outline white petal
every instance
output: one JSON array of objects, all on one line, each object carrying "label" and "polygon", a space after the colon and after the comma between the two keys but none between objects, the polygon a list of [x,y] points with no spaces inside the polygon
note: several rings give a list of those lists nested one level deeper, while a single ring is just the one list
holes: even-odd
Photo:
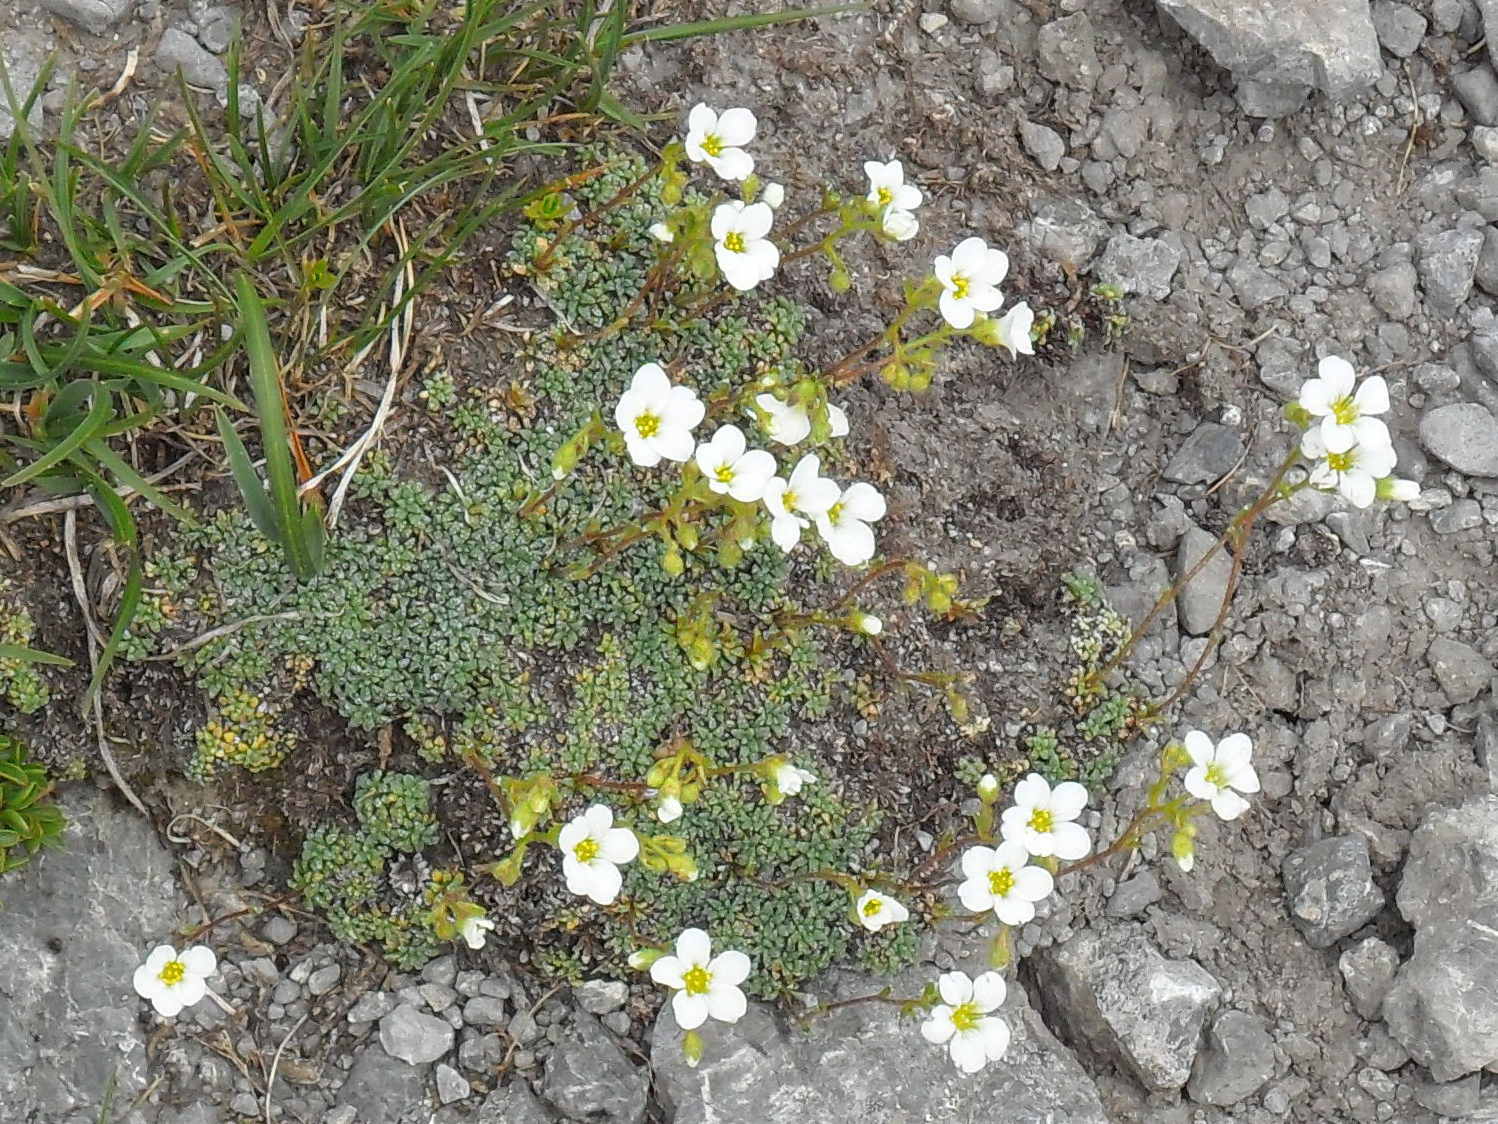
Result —
[{"label": "white petal", "polygon": [[181,1007],[193,1006],[205,997],[207,989],[206,982],[202,976],[189,973],[183,977],[180,983],[170,991],[172,995]]},{"label": "white petal", "polygon": [[1012,895],[1033,902],[1038,902],[1051,894],[1054,889],[1054,879],[1050,872],[1041,866],[1027,865],[1018,869],[1015,874],[1015,884]]},{"label": "white petal", "polygon": [[932,1044],[943,1045],[955,1034],[955,1026],[951,1020],[951,1008],[944,1005],[937,1005],[927,1019],[922,1022],[920,1030],[923,1038]]},{"label": "white petal", "polygon": [[1052,852],[1058,858],[1068,861],[1074,861],[1085,856],[1091,850],[1091,840],[1085,828],[1074,822],[1065,822],[1055,825],[1051,833],[1053,841]]},{"label": "white petal", "polygon": [[970,328],[976,317],[975,309],[969,301],[957,298],[950,290],[945,290],[939,299],[939,308],[943,317],[952,328],[959,330]]},{"label": "white petal", "polygon": [[793,516],[789,515],[773,519],[771,526],[771,539],[779,548],[788,553],[798,545],[802,528],[804,525],[803,521]]},{"label": "white petal", "polygon": [[1386,412],[1390,409],[1390,399],[1386,381],[1382,376],[1375,375],[1365,379],[1359,387],[1354,397],[1354,403],[1361,414],[1378,414]]},{"label": "white petal", "polygon": [[205,978],[213,974],[217,966],[217,959],[212,950],[205,946],[197,945],[184,950],[180,958],[186,970],[190,974]]},{"label": "white petal", "polygon": [[874,555],[876,547],[874,532],[868,524],[854,519],[845,519],[834,527],[824,516],[818,519],[817,526],[831,553],[843,564],[849,566],[859,566],[870,560]]},{"label": "white petal", "polygon": [[772,242],[762,240],[749,243],[743,256],[759,270],[760,280],[768,280],[773,276],[780,263],[780,251]]},{"label": "white petal", "polygon": [[1050,800],[1050,807],[1054,815],[1060,820],[1073,820],[1081,813],[1088,801],[1088,793],[1084,786],[1074,781],[1063,781],[1053,790]]},{"label": "white petal", "polygon": [[705,995],[688,993],[685,989],[675,992],[672,998],[673,1013],[679,1026],[684,1030],[692,1030],[698,1028],[707,1020],[709,1013],[708,999]]},{"label": "white petal", "polygon": [[981,281],[990,286],[999,286],[1007,275],[1009,268],[1009,260],[1005,252],[996,248],[990,248],[987,253],[980,276]]},{"label": "white petal", "polygon": [[1019,354],[1034,355],[1033,341],[1031,337],[1034,321],[1034,314],[1027,302],[1020,302],[1011,308],[999,321],[998,328],[1000,341],[1013,357]]},{"label": "white petal", "polygon": [[923,201],[923,195],[919,188],[913,185],[902,183],[893,189],[893,198],[891,204],[893,208],[903,212],[909,212],[919,207]]},{"label": "white petal", "polygon": [[1352,394],[1356,378],[1355,370],[1347,360],[1336,356],[1328,356],[1320,361],[1318,368],[1318,375],[1328,386],[1334,399],[1348,396]]},{"label": "white petal", "polygon": [[1219,791],[1219,786],[1206,779],[1207,766],[1196,765],[1187,771],[1183,783],[1186,790],[1190,795],[1201,800],[1212,800]]},{"label": "white petal", "polygon": [[1003,296],[999,289],[991,285],[975,281],[970,288],[967,299],[977,311],[990,312],[999,308],[1003,302]]},{"label": "white petal", "polygon": [[955,272],[976,280],[981,278],[988,264],[988,246],[981,237],[969,237],[958,244],[954,250],[951,259]]},{"label": "white petal", "polygon": [[774,211],[768,204],[761,202],[746,205],[741,215],[739,228],[745,237],[746,241],[753,242],[764,239],[773,225]]},{"label": "white petal", "polygon": [[1357,440],[1354,429],[1337,421],[1333,415],[1328,415],[1321,420],[1318,427],[1322,442],[1329,453],[1344,453],[1353,447]]},{"label": "white petal", "polygon": [[597,839],[612,827],[613,815],[611,810],[607,805],[599,804],[592,804],[578,818],[582,820],[588,835]]},{"label": "white petal", "polygon": [[684,386],[673,386],[670,391],[664,410],[663,424],[680,426],[691,429],[701,422],[705,414],[705,406],[692,388]]},{"label": "white petal", "polygon": [[1313,426],[1306,430],[1301,439],[1301,451],[1303,456],[1310,460],[1314,460],[1325,456],[1328,451],[1317,426]]},{"label": "white petal", "polygon": [[704,103],[698,103],[688,112],[687,123],[689,135],[700,137],[704,136],[714,131],[718,122],[718,114]]},{"label": "white petal", "polygon": [[845,437],[849,431],[849,421],[845,410],[834,404],[828,403],[826,407],[827,411],[827,418],[830,436],[837,438]]},{"label": "white petal", "polygon": [[719,984],[729,987],[736,987],[744,982],[751,973],[752,965],[749,957],[739,950],[726,950],[711,961],[709,969],[715,986]]},{"label": "white petal", "polygon": [[1339,483],[1339,491],[1357,508],[1365,508],[1371,505],[1376,496],[1376,482],[1373,476],[1364,471],[1353,470],[1342,474]]},{"label": "white petal", "polygon": [[1249,802],[1234,792],[1228,789],[1223,789],[1212,800],[1212,806],[1215,813],[1224,821],[1230,821],[1239,817],[1249,806]]},{"label": "white petal", "polygon": [[151,997],[152,1005],[159,1015],[169,1018],[179,1014],[184,1005],[180,996],[173,990],[164,989]]},{"label": "white petal", "polygon": [[1004,1003],[1007,993],[1007,987],[1003,977],[999,972],[989,971],[978,975],[973,982],[973,1001],[980,1011],[985,1014],[998,1008]]},{"label": "white petal", "polygon": [[1230,775],[1229,780],[1231,786],[1240,792],[1251,794],[1258,793],[1261,789],[1260,781],[1253,766],[1245,764],[1241,769]]},{"label": "white petal", "polygon": [[700,928],[690,927],[680,933],[676,943],[676,955],[689,965],[707,965],[711,958],[711,942],[707,933]]},{"label": "white petal", "polygon": [[1350,426],[1357,444],[1366,448],[1376,447],[1390,447],[1393,442],[1386,423],[1375,417],[1360,417]]},{"label": "white petal", "polygon": [[1007,1051],[1011,1038],[1011,1032],[1006,1022],[1002,1018],[990,1017],[980,1020],[978,1031],[983,1039],[988,1059],[992,1063],[1001,1060]]},{"label": "white petal", "polygon": [[1182,743],[1186,752],[1193,763],[1204,768],[1212,763],[1215,758],[1215,747],[1209,735],[1199,730],[1191,730],[1183,737]]},{"label": "white petal", "polygon": [[136,968],[132,978],[132,985],[139,996],[151,1000],[163,990],[157,971],[152,971],[148,964],[144,964]]},{"label": "white petal", "polygon": [[641,366],[633,377],[629,391],[647,404],[664,399],[670,393],[671,385],[669,378],[664,370],[658,363],[650,362]]},{"label": "white petal", "polygon": [[651,979],[658,984],[668,987],[678,989],[684,987],[684,973],[687,967],[678,957],[671,955],[666,955],[660,957],[653,962],[650,968]]},{"label": "white petal", "polygon": [[720,270],[731,287],[740,292],[752,290],[764,279],[760,266],[745,253],[736,253],[720,246],[715,251]]},{"label": "white petal", "polygon": [[971,912],[980,913],[994,907],[995,899],[989,888],[986,874],[981,876],[974,876],[961,883],[958,888],[958,896],[963,906]]},{"label": "white petal", "polygon": [[158,976],[168,963],[178,958],[174,946],[163,944],[154,947],[148,955],[144,963],[143,967],[151,972],[153,976]]},{"label": "white petal", "polygon": [[1049,783],[1037,773],[1030,773],[1015,786],[1014,801],[1017,806],[1027,808],[1048,805],[1051,792]]},{"label": "white petal", "polygon": [[894,899],[885,899],[886,909],[891,922],[898,923],[908,920],[909,916],[909,911],[903,904]]},{"label": "white petal", "polygon": [[1215,749],[1215,759],[1229,777],[1241,768],[1249,764],[1252,754],[1252,739],[1246,734],[1240,732],[1228,735],[1221,740]]},{"label": "white petal", "polygon": [[960,858],[960,867],[964,875],[969,879],[986,878],[987,874],[1005,864],[998,857],[998,853],[995,849],[979,845],[968,848]]},{"label": "white petal", "polygon": [[954,1035],[948,1045],[949,1053],[954,1063],[962,1073],[971,1074],[980,1071],[987,1063],[987,1049],[980,1032],[975,1029],[959,1031]]},{"label": "white petal", "polygon": [[660,456],[678,463],[683,463],[690,459],[697,444],[689,429],[676,425],[669,425],[663,422],[661,428],[645,442]]},{"label": "white petal", "polygon": [[865,482],[855,482],[843,492],[840,501],[846,514],[856,519],[868,522],[873,522],[883,518],[887,511],[886,501],[879,491]]},{"label": "white petal", "polygon": [[634,860],[639,854],[639,841],[633,831],[622,827],[609,829],[600,840],[600,855],[607,861],[614,864],[623,864]]},{"label": "white petal", "polygon": [[1389,445],[1365,445],[1359,447],[1357,453],[1357,468],[1367,473],[1375,479],[1381,478],[1392,473],[1397,464],[1397,452]]},{"label": "white petal", "polygon": [[938,979],[938,991],[943,1001],[955,1007],[968,1002],[972,996],[972,981],[961,971],[944,972]]},{"label": "white petal", "polygon": [[622,875],[614,864],[602,859],[595,859],[586,864],[587,871],[585,888],[582,892],[597,904],[607,905],[616,900],[622,886]]},{"label": "white petal", "polygon": [[746,997],[740,989],[734,986],[718,987],[716,979],[707,996],[708,1014],[716,1020],[729,1023],[734,1023],[744,1016],[747,1009]]},{"label": "white petal", "polygon": [[732,463],[744,455],[747,445],[745,436],[740,428],[732,424],[726,424],[718,427],[711,440],[711,445],[721,461]]},{"label": "white petal", "polygon": [[762,450],[751,450],[743,455],[734,466],[734,478],[728,492],[735,500],[752,503],[760,500],[770,479],[774,477],[777,465],[772,454]]},{"label": "white petal", "polygon": [[933,270],[934,276],[946,287],[950,289],[955,270],[952,259],[945,255],[939,255],[934,259]]},{"label": "white petal", "polygon": [[719,176],[726,181],[737,182],[748,178],[753,172],[754,164],[753,157],[742,148],[731,147],[723,149],[718,157],[709,157],[707,162]]},{"label": "white petal", "polygon": [[1320,417],[1328,415],[1332,412],[1332,404],[1335,399],[1335,395],[1330,385],[1324,380],[1315,377],[1302,385],[1298,398],[1299,405],[1313,416]]},{"label": "white petal", "polygon": [[741,146],[749,143],[754,139],[757,129],[757,121],[755,116],[748,108],[736,107],[726,110],[718,119],[716,133],[726,146]]},{"label": "white petal", "polygon": [[1008,869],[1012,871],[1021,869],[1029,862],[1029,855],[1021,843],[1005,840],[992,853],[991,870]]},{"label": "white petal", "polygon": [[710,232],[716,241],[721,242],[727,234],[738,230],[739,217],[745,205],[740,201],[735,200],[721,204],[715,208],[710,224]]},{"label": "white petal", "polygon": [[992,908],[997,919],[1006,926],[1017,927],[1026,924],[1034,918],[1036,911],[1033,902],[1012,896],[994,900]]}]

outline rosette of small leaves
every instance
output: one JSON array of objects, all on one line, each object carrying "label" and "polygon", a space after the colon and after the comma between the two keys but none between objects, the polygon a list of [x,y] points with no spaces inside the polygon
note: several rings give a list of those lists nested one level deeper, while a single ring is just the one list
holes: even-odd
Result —
[{"label": "rosette of small leaves", "polygon": [[365,834],[377,844],[401,852],[413,852],[435,843],[438,837],[438,824],[431,810],[429,781],[417,775],[376,770],[361,776],[356,783],[353,805]]},{"label": "rosette of small leaves", "polygon": [[[37,666],[28,660],[16,658],[2,658],[0,662],[0,688],[6,701],[22,714],[31,714],[45,706],[50,699],[50,691]],[[0,642],[28,648],[34,638],[35,626],[29,611],[7,599],[0,603]],[[0,582],[0,593],[8,593],[12,587],[9,581]]]},{"label": "rosette of small leaves", "polygon": [[22,743],[9,735],[0,735],[0,876],[23,865],[42,847],[59,842],[66,823],[62,813],[51,800],[52,784],[43,765],[30,760]]},{"label": "rosette of small leaves", "polygon": [[290,881],[291,888],[302,895],[309,906],[325,912],[331,920],[335,913],[349,915],[374,900],[380,889],[389,848],[362,832],[353,832],[338,826],[327,826],[314,830],[305,838],[300,855],[293,865]]}]

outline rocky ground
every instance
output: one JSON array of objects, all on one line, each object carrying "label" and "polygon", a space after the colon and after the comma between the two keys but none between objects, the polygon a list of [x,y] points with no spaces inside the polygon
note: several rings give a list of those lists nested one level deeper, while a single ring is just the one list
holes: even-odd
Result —
[{"label": "rocky ground", "polygon": [[[1006,1062],[965,1080],[883,1006],[846,1007],[805,1034],[758,1006],[688,1071],[649,990],[603,981],[542,989],[519,971],[473,968],[464,949],[406,977],[330,943],[320,923],[288,906],[215,932],[225,1010],[206,1001],[169,1026],[146,1012],[127,982],[142,953],[175,925],[262,904],[277,891],[264,852],[161,839],[108,793],[68,791],[69,844],[3,884],[0,1091],[6,1121],[91,1123],[112,1080],[115,1119],[150,1124],[276,1119],[328,1124],[811,1121],[1498,1121],[1498,722],[1493,702],[1498,616],[1498,318],[1498,80],[1483,41],[1498,25],[1494,0],[928,0],[896,0],[869,14],[628,55],[623,78],[647,107],[748,104],[762,117],[765,159],[795,192],[893,150],[935,198],[915,255],[944,251],[962,231],[982,234],[1014,254],[1017,292],[1064,267],[1124,286],[1131,320],[1120,351],[1090,340],[1069,368],[962,366],[888,428],[894,461],[928,468],[953,527],[982,518],[980,574],[993,577],[1033,545],[1008,541],[990,506],[983,448],[1027,433],[1047,458],[1027,503],[1082,494],[1086,513],[1064,537],[1085,542],[1116,606],[1137,614],[1270,475],[1288,445],[1278,410],[1324,354],[1339,354],[1389,379],[1401,473],[1422,483],[1416,503],[1359,513],[1312,494],[1273,510],[1256,532],[1227,636],[1179,722],[1254,737],[1265,794],[1241,822],[1204,825],[1194,873],[1156,862],[1080,879],[1023,936],[1020,980],[1005,1010],[1016,1037]],[[43,122],[71,76],[106,87],[138,51],[135,99],[148,103],[178,65],[196,86],[219,87],[238,8],[138,0],[23,0],[0,14],[0,52],[20,84],[56,49],[62,62]],[[1138,652],[1138,675],[1163,693],[1197,657],[1227,574],[1209,567]],[[1119,768],[1100,828],[1105,837],[1126,821],[1152,775],[1145,747]],[[930,946],[927,961],[946,968],[975,941]],[[869,991],[869,981],[826,979],[823,1000]],[[890,414],[896,399],[869,390],[853,409]],[[874,307],[853,316],[874,322],[890,279],[873,275]],[[962,433],[964,457],[943,448],[943,425]]]}]

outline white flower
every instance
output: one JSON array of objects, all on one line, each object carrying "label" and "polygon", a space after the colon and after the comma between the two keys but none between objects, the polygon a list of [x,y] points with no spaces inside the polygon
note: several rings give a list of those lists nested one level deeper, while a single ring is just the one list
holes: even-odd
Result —
[{"label": "white flower", "polygon": [[563,826],[559,832],[558,845],[563,854],[563,868],[568,892],[589,898],[599,905],[610,905],[617,897],[622,881],[618,866],[637,858],[640,842],[628,828],[613,827],[613,813],[606,805],[594,804]]},{"label": "white flower", "polygon": [[730,424],[719,428],[709,442],[699,444],[694,458],[713,492],[728,495],[739,501],[752,503],[761,500],[766,485],[776,472],[776,462],[771,454],[762,450],[746,451],[746,440],[740,428]]},{"label": "white flower", "polygon": [[471,915],[464,918],[458,929],[459,934],[471,949],[477,950],[483,948],[485,944],[487,933],[495,928],[495,922],[481,915]]},{"label": "white flower", "polygon": [[1054,856],[1067,861],[1079,860],[1090,850],[1091,842],[1085,828],[1074,822],[1086,805],[1088,796],[1084,786],[1072,781],[1061,782],[1053,790],[1044,777],[1032,772],[1017,785],[1014,793],[1015,805],[1005,810],[1000,820],[1003,840],[1017,842],[1032,856]]},{"label": "white flower", "polygon": [[1336,453],[1329,451],[1319,428],[1311,428],[1302,435],[1301,452],[1306,458],[1315,462],[1310,469],[1309,482],[1315,488],[1328,491],[1335,490],[1356,507],[1367,508],[1377,496],[1378,481],[1393,472],[1397,462],[1397,455],[1391,444],[1356,444],[1344,452]]},{"label": "white flower", "polygon": [[666,796],[659,801],[656,808],[657,817],[661,823],[671,823],[680,818],[683,813],[683,805],[679,798],[672,796]]},{"label": "white flower", "polygon": [[868,561],[875,552],[875,538],[871,524],[882,518],[887,511],[885,499],[873,486],[863,482],[856,482],[848,487],[816,521],[818,531],[833,555],[845,565],[856,566]]},{"label": "white flower", "polygon": [[883,622],[879,617],[868,613],[858,613],[855,618],[855,624],[858,631],[868,636],[877,636],[881,634],[883,627]]},{"label": "white flower", "polygon": [[745,180],[753,171],[753,158],[742,147],[753,140],[757,130],[757,122],[753,113],[745,108],[732,108],[720,115],[700,102],[688,114],[688,131],[685,140],[686,153],[693,162],[705,162],[723,179],[733,181]]},{"label": "white flower", "polygon": [[787,762],[780,765],[774,771],[773,782],[781,794],[786,797],[797,796],[804,784],[817,782],[815,773],[793,766]]},{"label": "white flower", "polygon": [[1210,802],[1214,812],[1224,821],[1236,819],[1250,806],[1239,793],[1253,794],[1260,791],[1260,781],[1251,763],[1252,743],[1247,734],[1235,733],[1224,738],[1214,746],[1210,737],[1202,731],[1192,730],[1183,737],[1183,744],[1193,764],[1184,778],[1184,786],[1191,795]]},{"label": "white flower", "polygon": [[1340,357],[1329,356],[1319,361],[1317,377],[1309,380],[1302,386],[1298,399],[1299,405],[1314,417],[1320,418],[1319,432],[1326,449],[1333,453],[1344,453],[1357,444],[1378,446],[1390,444],[1388,429],[1383,421],[1370,416],[1387,412],[1391,405],[1384,377],[1372,375],[1353,391],[1357,375],[1350,363]]},{"label": "white flower", "polygon": [[1000,1060],[1008,1049],[1011,1031],[1003,1020],[990,1014],[1003,1004],[1007,991],[1003,977],[996,972],[985,972],[973,980],[960,970],[941,974],[937,988],[944,1002],[935,1006],[921,1027],[922,1037],[934,1044],[945,1044],[953,1063],[964,1073],[973,1075],[989,1063]]},{"label": "white flower", "polygon": [[773,210],[763,202],[748,204],[735,200],[721,204],[715,208],[710,226],[717,263],[724,277],[733,288],[739,291],[747,291],[773,276],[780,262],[780,250],[767,237],[773,221]]},{"label": "white flower", "polygon": [[133,976],[133,987],[140,996],[149,1000],[157,1013],[164,1017],[174,1017],[184,1008],[197,1004],[207,993],[206,979],[217,969],[216,955],[206,946],[198,945],[187,948],[179,955],[172,946],[163,944],[152,949],[143,965],[137,968]]},{"label": "white flower", "polygon": [[997,287],[1007,275],[1009,261],[1004,251],[989,248],[982,238],[970,237],[957,245],[951,256],[940,255],[935,259],[934,274],[944,288],[938,303],[941,313],[951,327],[963,331],[971,326],[978,312],[992,312],[1002,305],[1002,295]]},{"label": "white flower", "polygon": [[908,909],[898,901],[871,889],[864,892],[856,902],[855,908],[860,926],[871,932],[877,932],[886,925],[904,922],[909,918]]},{"label": "white flower", "polygon": [[1027,923],[1035,917],[1035,905],[1054,890],[1054,879],[1048,870],[1028,863],[1029,855],[1019,843],[1005,841],[995,848],[973,846],[962,855],[961,866],[965,879],[958,888],[958,895],[964,907],[976,914],[991,910],[1004,925],[1017,926]]},{"label": "white flower", "polygon": [[659,957],[651,966],[650,975],[654,982],[676,990],[672,1000],[673,1013],[682,1030],[694,1030],[710,1018],[729,1023],[737,1022],[746,1011],[747,1001],[739,986],[750,974],[751,962],[744,953],[730,949],[712,958],[710,937],[699,928],[688,928],[681,933],[676,942],[676,954]]},{"label": "white flower", "polygon": [[867,201],[881,208],[907,212],[912,211],[921,205],[923,197],[919,188],[905,183],[903,167],[900,160],[892,160],[886,163],[866,160],[864,170],[869,180],[870,189],[866,197]]},{"label": "white flower", "polygon": [[809,526],[812,520],[824,514],[839,498],[839,489],[834,481],[820,476],[820,462],[817,454],[807,454],[797,463],[788,480],[778,477],[772,478],[765,487],[763,502],[771,518],[771,538],[782,550],[788,552],[798,544],[802,530]]},{"label": "white flower", "polygon": [[888,207],[884,210],[881,220],[881,230],[888,237],[897,242],[904,242],[913,239],[919,231],[919,222],[911,212]]},{"label": "white flower", "polygon": [[997,323],[999,341],[1009,352],[1013,359],[1019,354],[1034,355],[1034,350],[1031,335],[1034,322],[1034,314],[1027,302],[1020,302],[1009,309]]},{"label": "white flower", "polygon": [[650,362],[640,367],[616,406],[615,421],[625,438],[629,454],[635,465],[652,468],[663,458],[677,462],[685,462],[691,457],[695,442],[691,431],[704,418],[705,408],[691,387],[673,386],[660,364]]},{"label": "white flower", "polygon": [[[812,425],[809,414],[803,407],[782,401],[768,392],[756,396],[755,403],[768,416],[764,428],[770,440],[786,446],[792,446],[807,438],[811,433]],[[830,437],[845,437],[850,430],[845,410],[829,402],[826,406]]]},{"label": "white flower", "polygon": [[674,235],[670,228],[663,222],[656,222],[649,227],[649,234],[660,242],[666,243],[670,243],[674,241]]},{"label": "white flower", "polygon": [[785,188],[781,183],[772,181],[766,184],[761,194],[761,200],[767,204],[773,209],[777,209],[783,204],[785,196]]}]

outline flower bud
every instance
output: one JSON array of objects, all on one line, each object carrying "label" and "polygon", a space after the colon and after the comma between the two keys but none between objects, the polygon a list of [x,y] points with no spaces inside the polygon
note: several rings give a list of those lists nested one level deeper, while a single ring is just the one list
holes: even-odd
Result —
[{"label": "flower bud", "polygon": [[784,186],[780,183],[772,181],[765,186],[761,199],[773,209],[778,209],[784,201],[785,195]]},{"label": "flower bud", "polygon": [[887,207],[882,217],[881,226],[883,233],[896,242],[905,242],[915,237],[919,229],[919,222],[911,212]]},{"label": "flower bud", "polygon": [[630,968],[637,971],[648,971],[655,961],[661,958],[665,953],[664,949],[654,948],[646,948],[637,950],[629,955],[627,962]]},{"label": "flower bud", "polygon": [[849,615],[848,622],[852,630],[871,637],[881,634],[883,627],[883,621],[875,615],[854,609]]},{"label": "flower bud", "polygon": [[1185,828],[1174,833],[1171,842],[1172,854],[1182,872],[1188,873],[1194,868],[1194,844],[1192,836],[1195,832],[1189,832]]},{"label": "flower bud", "polygon": [[1378,480],[1376,484],[1376,497],[1380,500],[1407,503],[1419,498],[1422,489],[1416,481],[1389,476]]},{"label": "flower bud", "polygon": [[997,799],[999,792],[999,784],[996,777],[990,773],[985,773],[980,779],[977,785],[977,794],[984,803],[992,803]]},{"label": "flower bud", "polygon": [[649,232],[652,237],[663,243],[670,243],[674,241],[674,234],[668,225],[663,222],[656,222],[649,227]]}]

